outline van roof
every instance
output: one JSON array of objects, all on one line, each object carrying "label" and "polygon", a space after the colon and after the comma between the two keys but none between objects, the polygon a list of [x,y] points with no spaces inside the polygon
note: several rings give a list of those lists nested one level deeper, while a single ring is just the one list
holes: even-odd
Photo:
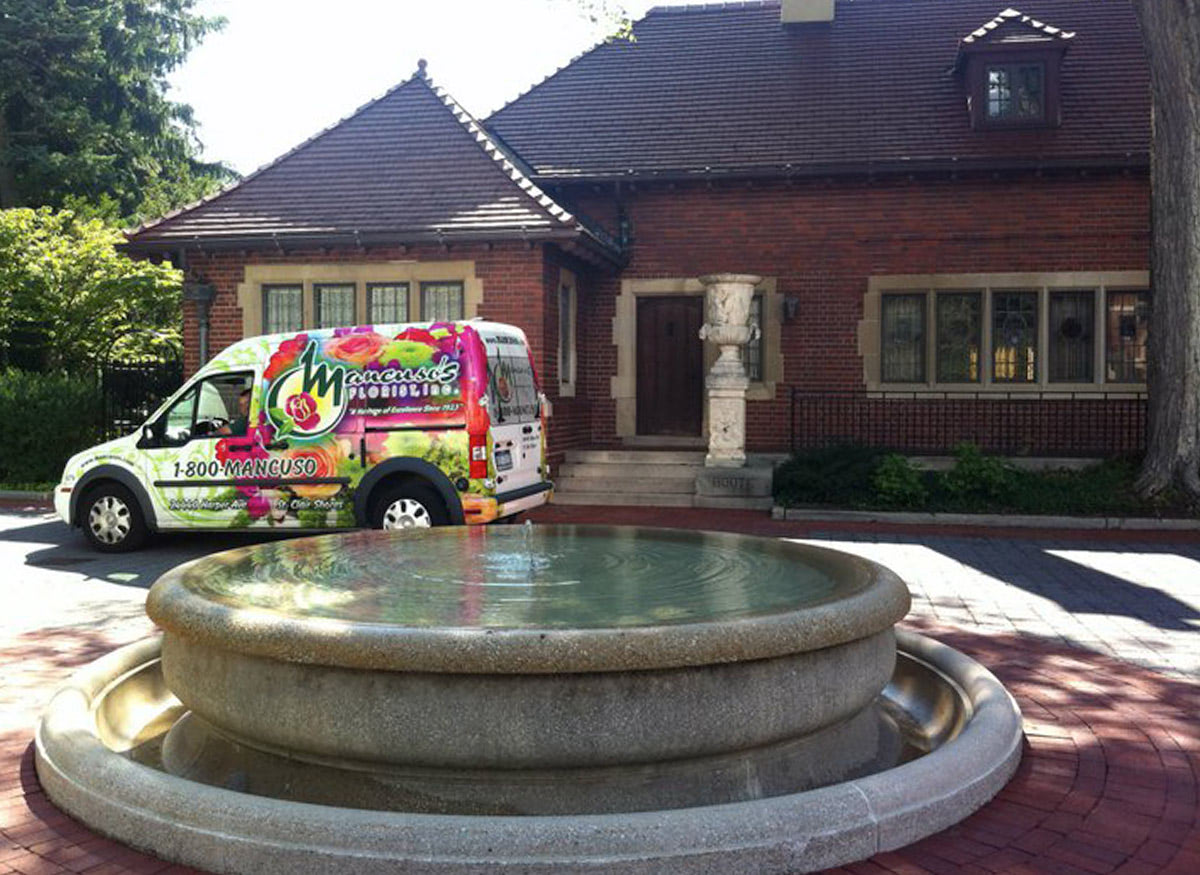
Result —
[{"label": "van roof", "polygon": [[407,328],[429,328],[440,325],[469,326],[478,331],[488,331],[520,338],[523,344],[528,342],[522,329],[514,325],[478,319],[465,320],[391,323],[309,329],[246,337],[228,346],[203,365],[201,370],[206,371],[218,364],[223,369],[229,366],[228,359],[233,358],[237,364],[250,365],[262,357],[262,353],[275,347],[280,343],[303,334],[312,339],[324,339],[341,333],[372,330],[380,334],[397,334]]}]

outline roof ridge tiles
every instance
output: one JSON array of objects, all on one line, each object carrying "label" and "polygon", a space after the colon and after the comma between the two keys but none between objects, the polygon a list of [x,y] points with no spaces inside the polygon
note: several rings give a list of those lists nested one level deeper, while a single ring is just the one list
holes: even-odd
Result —
[{"label": "roof ridge tiles", "polygon": [[977,40],[983,39],[1005,23],[1012,22],[1018,22],[1045,34],[1050,37],[1065,40],[1073,39],[1077,34],[1072,31],[1068,32],[1027,15],[1012,7],[1007,7],[990,20],[960,40],[964,44],[972,44]]},{"label": "roof ridge tiles", "polygon": [[518,189],[546,213],[556,223],[569,226],[577,224],[579,220],[536,185],[518,164],[517,156],[498,144],[480,122],[444,89],[434,83],[428,73],[426,61],[422,58],[413,74],[306,139],[273,160],[262,165],[250,173],[195,201],[175,209],[160,217],[125,230],[126,237],[131,238],[193,211],[233,192],[310,146],[320,139],[386,99],[408,85],[421,84],[444,106],[451,116]]},{"label": "roof ridge tiles", "polygon": [[781,0],[731,0],[731,2],[717,2],[682,4],[667,6],[656,6],[649,9],[646,14],[670,14],[721,11],[735,11],[741,9],[751,9],[771,7],[777,7],[781,5]]},{"label": "roof ridge tiles", "polygon": [[376,97],[365,102],[350,113],[321,129],[303,141],[272,160],[260,166],[246,175],[223,186],[219,190],[169,212],[161,217],[143,223],[131,229],[125,229],[124,234],[129,237],[155,227],[181,215],[220,198],[239,188],[312,144],[319,139],[385,99],[400,89],[415,81],[428,81],[423,58],[414,73]]},{"label": "roof ridge tiles", "polygon": [[456,119],[481,148],[485,155],[498,165],[518,187],[553,217],[564,224],[570,224],[576,221],[574,216],[533,183],[531,179],[510,159],[505,151],[494,142],[485,127],[443,89],[433,85],[432,80],[425,78],[426,83],[434,95],[438,97]]}]

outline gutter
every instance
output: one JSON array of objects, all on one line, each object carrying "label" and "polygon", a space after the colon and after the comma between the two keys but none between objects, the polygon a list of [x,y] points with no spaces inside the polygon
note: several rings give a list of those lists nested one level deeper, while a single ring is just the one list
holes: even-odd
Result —
[{"label": "gutter", "polygon": [[1150,169],[1150,157],[1147,153],[1128,153],[1122,157],[1104,157],[1077,159],[965,159],[908,159],[902,158],[885,161],[833,162],[818,164],[791,164],[714,168],[710,166],[674,168],[659,170],[605,170],[594,172],[553,172],[535,173],[532,178],[540,184],[559,186],[570,184],[628,182],[714,182],[728,180],[742,181],[755,179],[774,180],[804,179],[837,176],[871,177],[916,174],[986,173],[1024,171],[1042,172],[1091,170],[1115,172]]}]

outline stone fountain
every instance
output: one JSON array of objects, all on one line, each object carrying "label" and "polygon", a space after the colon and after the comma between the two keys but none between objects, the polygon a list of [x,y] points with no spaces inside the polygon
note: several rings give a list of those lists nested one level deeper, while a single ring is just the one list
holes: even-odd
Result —
[{"label": "stone fountain", "polygon": [[1017,767],[1021,735],[1016,704],[985,669],[934,641],[893,629],[910,605],[907,589],[890,571],[860,558],[797,543],[722,534],[611,527],[550,526],[351,533],[257,545],[211,556],[170,571],[152,589],[146,608],[164,636],[121,649],[83,670],[55,697],[37,734],[37,772],[51,800],[99,831],[163,857],[221,872],[439,872],[480,870],[646,872],[796,872],[859,859],[949,826],[992,797]]}]

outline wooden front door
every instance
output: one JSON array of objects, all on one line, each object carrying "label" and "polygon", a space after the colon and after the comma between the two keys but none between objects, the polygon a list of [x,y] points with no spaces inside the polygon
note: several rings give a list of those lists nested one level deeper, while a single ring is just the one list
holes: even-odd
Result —
[{"label": "wooden front door", "polygon": [[639,297],[637,308],[637,428],[638,435],[697,436],[701,434],[703,394],[703,346],[698,334],[703,321],[703,297],[669,297]]}]

